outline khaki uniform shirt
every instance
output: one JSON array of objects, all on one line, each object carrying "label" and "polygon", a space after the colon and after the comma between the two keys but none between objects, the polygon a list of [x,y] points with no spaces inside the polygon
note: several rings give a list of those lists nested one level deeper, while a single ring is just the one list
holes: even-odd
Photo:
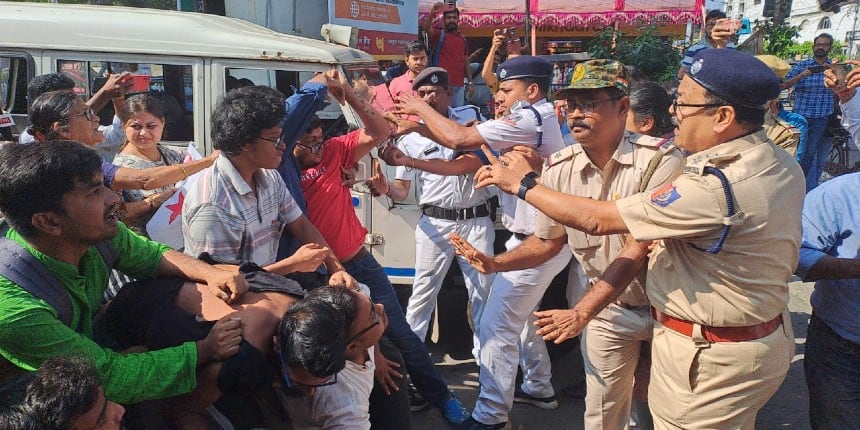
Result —
[{"label": "khaki uniform shirt", "polygon": [[[541,180],[543,185],[562,193],[600,200],[614,200],[638,193],[642,177],[655,154],[660,151],[664,154],[645,189],[656,188],[672,180],[680,173],[684,163],[683,156],[670,142],[663,143],[663,139],[631,133],[625,133],[616,151],[602,170],[593,164],[580,144],[575,144],[551,155],[549,167],[544,170]],[[581,264],[589,280],[593,281],[602,274],[623,248],[623,238],[619,235],[593,236],[557,223],[539,211],[534,235],[544,239],[553,239],[567,235],[569,245],[575,257]],[[618,299],[622,303],[636,306],[649,304],[643,286],[638,280],[634,280]]]},{"label": "khaki uniform shirt", "polygon": [[[771,320],[786,308],[788,297],[787,281],[795,270],[801,238],[801,211],[805,192],[804,177],[794,158],[767,140],[764,130],[754,133],[689,156],[683,174],[671,183],[652,193],[643,193],[619,200],[617,207],[626,225],[637,240],[660,239],[650,259],[647,280],[649,298],[653,307],[669,315],[704,325],[719,327],[752,325]],[[716,175],[703,174],[705,165],[719,168],[729,181],[737,213],[730,218],[726,216],[726,194]],[[732,226],[720,253],[712,254],[696,249],[691,244],[706,249],[719,238],[724,223]]]},{"label": "khaki uniform shirt", "polygon": [[763,126],[768,138],[775,144],[784,149],[794,157],[796,154],[797,148],[800,142],[801,134],[799,130],[788,123],[778,118],[769,111],[765,115],[765,121]]}]

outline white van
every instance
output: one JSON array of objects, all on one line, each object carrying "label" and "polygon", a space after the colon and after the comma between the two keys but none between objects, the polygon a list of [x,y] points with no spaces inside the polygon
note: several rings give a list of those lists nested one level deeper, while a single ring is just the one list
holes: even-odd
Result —
[{"label": "white van", "polygon": [[[288,96],[314,73],[336,68],[351,79],[364,75],[380,84],[382,77],[372,56],[356,49],[276,32],[242,20],[206,14],[119,7],[0,2],[0,106],[12,114],[18,133],[27,126],[26,85],[35,75],[64,71],[77,82],[76,91],[85,98],[91,96],[106,74],[127,71],[145,77],[139,80],[151,91],[163,92],[165,98],[175,100],[173,112],[168,114],[164,140],[186,145],[192,140],[203,154],[211,152],[209,117],[215,102],[232,82],[249,79],[253,84],[273,86]],[[414,195],[409,201],[389,207],[389,199],[353,192],[353,203],[360,220],[370,230],[367,243],[394,283],[411,284],[414,273],[414,229],[419,216]],[[332,128],[342,130],[359,126],[358,116],[351,110],[332,103],[318,115]],[[369,158],[360,163],[359,177],[365,178],[370,170]],[[112,115],[109,109],[101,117],[106,125]]]}]

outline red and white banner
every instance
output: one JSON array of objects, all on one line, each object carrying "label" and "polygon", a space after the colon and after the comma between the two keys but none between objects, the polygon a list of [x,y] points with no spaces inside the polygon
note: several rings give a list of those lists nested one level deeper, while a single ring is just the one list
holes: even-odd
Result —
[{"label": "red and white banner", "polygon": [[[176,250],[182,250],[184,246],[182,227],[182,208],[187,190],[194,186],[202,172],[198,172],[192,175],[185,180],[177,183],[175,193],[161,205],[146,225],[146,230],[150,238],[155,241],[167,245]],[[203,158],[192,141],[188,147],[184,163]]]}]

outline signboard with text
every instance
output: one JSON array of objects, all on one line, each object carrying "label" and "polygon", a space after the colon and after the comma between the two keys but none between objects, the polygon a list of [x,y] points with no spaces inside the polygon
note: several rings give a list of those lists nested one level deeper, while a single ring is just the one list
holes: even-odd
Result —
[{"label": "signboard with text", "polygon": [[359,29],[357,48],[376,56],[397,57],[403,55],[403,45],[409,41],[416,39],[418,27],[418,3],[413,0],[329,0],[329,22],[333,24],[355,27]]}]

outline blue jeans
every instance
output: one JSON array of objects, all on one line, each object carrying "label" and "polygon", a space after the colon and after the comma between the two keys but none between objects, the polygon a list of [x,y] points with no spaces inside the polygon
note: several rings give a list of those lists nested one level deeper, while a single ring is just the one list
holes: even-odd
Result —
[{"label": "blue jeans", "polygon": [[806,191],[808,192],[813,189],[818,185],[819,178],[822,172],[830,150],[829,140],[824,137],[828,122],[828,117],[820,118],[806,118],[809,126],[806,149],[800,163],[806,179]]},{"label": "blue jeans", "polygon": [[855,428],[860,422],[860,345],[844,339],[838,335],[828,326],[813,314],[808,328],[805,352],[804,366],[809,395],[809,410],[812,429],[817,430],[844,429]]},{"label": "blue jeans", "polygon": [[429,403],[441,408],[450,397],[447,385],[436,370],[424,344],[412,330],[407,323],[395,292],[382,267],[370,253],[363,256],[357,257],[343,264],[347,272],[359,282],[367,285],[370,289],[372,302],[384,304],[388,325],[385,334],[400,352],[412,382]]}]

